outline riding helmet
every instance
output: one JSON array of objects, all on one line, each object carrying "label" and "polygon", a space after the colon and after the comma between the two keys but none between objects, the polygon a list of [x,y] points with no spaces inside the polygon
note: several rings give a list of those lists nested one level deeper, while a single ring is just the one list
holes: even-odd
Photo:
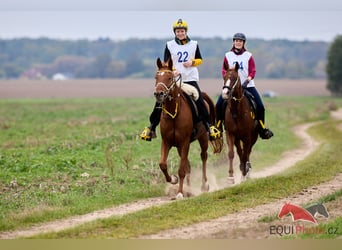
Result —
[{"label": "riding helmet", "polygon": [[237,39],[241,40],[245,42],[246,40],[246,36],[242,33],[236,33],[235,35],[234,33],[233,40],[233,41]]},{"label": "riding helmet", "polygon": [[178,20],[174,22],[173,27],[173,29],[174,33],[176,29],[185,29],[186,31],[188,30],[188,26],[187,22],[183,21],[185,20],[179,19]]}]

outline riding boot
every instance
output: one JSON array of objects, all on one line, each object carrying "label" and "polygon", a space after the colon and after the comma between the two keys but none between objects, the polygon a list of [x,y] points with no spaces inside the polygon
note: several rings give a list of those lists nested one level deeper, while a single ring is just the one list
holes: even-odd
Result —
[{"label": "riding boot", "polygon": [[144,128],[139,137],[143,140],[150,141],[155,138],[157,137],[156,134],[156,127],[159,125],[161,113],[162,112],[161,105],[160,103],[155,103],[154,109],[153,110],[150,116],[150,126]]},{"label": "riding boot", "polygon": [[210,117],[208,112],[206,108],[204,103],[203,98],[200,97],[196,102],[197,107],[201,118],[207,131],[208,133],[209,131],[209,136],[210,140],[213,140],[221,137],[221,133],[215,126],[211,125],[210,121]]},{"label": "riding boot", "polygon": [[259,119],[258,120],[260,125],[259,136],[263,139],[269,139],[274,135],[272,131],[270,129],[266,128],[264,124],[265,116],[265,112],[259,112],[259,117],[258,117]]},{"label": "riding boot", "polygon": [[216,112],[216,128],[218,128],[222,133],[223,129],[224,119],[225,114],[225,110],[226,104],[223,99],[221,95],[220,95],[215,106]]}]

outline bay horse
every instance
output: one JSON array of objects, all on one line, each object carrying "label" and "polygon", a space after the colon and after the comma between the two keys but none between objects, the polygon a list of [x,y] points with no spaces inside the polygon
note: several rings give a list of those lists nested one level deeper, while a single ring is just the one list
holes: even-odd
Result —
[{"label": "bay horse", "polygon": [[[194,126],[192,109],[188,100],[180,86],[177,83],[179,79],[175,79],[173,72],[173,64],[171,58],[166,62],[162,62],[159,57],[156,62],[158,67],[158,70],[155,76],[155,90],[154,95],[157,102],[162,104],[162,111],[160,121],[160,131],[162,140],[161,147],[161,154],[159,166],[165,177],[167,182],[174,184],[178,184],[178,178],[175,174],[170,176],[168,172],[167,159],[171,148],[176,146],[180,161],[178,170],[179,182],[178,192],[175,198],[180,199],[184,198],[183,187],[185,176],[187,184],[190,188],[190,163],[188,157],[190,145],[193,141],[198,140],[201,150],[200,156],[202,163],[202,183],[201,188],[202,192],[208,191],[209,187],[206,174],[206,165],[208,156],[207,152],[208,148],[209,136],[204,126],[203,122],[199,122],[195,127],[197,133],[193,135]],[[202,92],[212,122],[215,122],[215,107],[213,102],[207,94]]]},{"label": "bay horse", "polygon": [[233,169],[234,149],[234,145],[235,145],[240,161],[240,168],[242,175],[241,181],[244,181],[249,175],[251,167],[250,156],[252,149],[258,138],[258,126],[253,117],[254,113],[246,96],[244,95],[243,90],[238,72],[239,68],[239,64],[237,62],[233,68],[226,68],[226,73],[224,77],[224,88],[229,88],[229,93],[226,101],[227,105],[225,112],[225,118],[224,123],[226,134],[226,139],[228,147],[229,169],[228,181],[234,185],[234,173]]}]

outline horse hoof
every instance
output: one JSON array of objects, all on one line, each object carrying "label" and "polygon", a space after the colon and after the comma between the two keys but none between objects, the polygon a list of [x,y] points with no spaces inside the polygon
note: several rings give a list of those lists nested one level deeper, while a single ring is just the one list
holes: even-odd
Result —
[{"label": "horse hoof", "polygon": [[178,182],[178,177],[175,175],[171,175],[171,184],[177,184]]},{"label": "horse hoof", "polygon": [[227,180],[228,185],[232,185],[235,184],[235,178],[233,177],[228,177]]},{"label": "horse hoof", "polygon": [[208,183],[204,183],[206,184],[202,185],[201,190],[203,192],[208,192],[210,188]]},{"label": "horse hoof", "polygon": [[245,179],[249,179],[250,177],[251,170],[252,170],[250,162],[247,162],[246,165],[246,170]]},{"label": "horse hoof", "polygon": [[187,191],[185,194],[185,197],[193,197],[194,195],[191,191]]},{"label": "horse hoof", "polygon": [[182,193],[178,193],[176,196],[176,199],[179,200],[184,198],[183,194]]},{"label": "horse hoof", "polygon": [[245,175],[246,179],[249,179],[250,178],[251,170],[249,167],[247,170],[246,177]]},{"label": "horse hoof", "polygon": [[247,181],[246,180],[246,176],[242,175],[241,176],[241,182]]}]

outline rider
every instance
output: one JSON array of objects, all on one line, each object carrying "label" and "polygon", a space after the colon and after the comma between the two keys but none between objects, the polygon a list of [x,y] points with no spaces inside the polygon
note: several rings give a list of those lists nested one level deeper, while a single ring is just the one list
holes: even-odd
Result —
[{"label": "rider", "polygon": [[[199,75],[197,67],[202,63],[202,58],[197,41],[192,40],[187,36],[188,26],[186,21],[179,19],[173,23],[173,31],[175,35],[174,39],[167,42],[164,52],[164,62],[171,58],[174,66],[174,77],[181,75],[182,81],[195,87],[199,93],[199,97],[196,103],[200,115],[206,128],[209,133],[210,139],[215,139],[220,137],[220,131],[214,126],[210,126],[210,117],[206,108],[198,83]],[[150,126],[145,128],[144,131],[140,134],[140,138],[149,141],[157,136],[155,130],[159,123],[162,110],[160,104],[156,102],[153,110],[150,116]]]},{"label": "rider", "polygon": [[[238,71],[243,88],[248,90],[253,96],[257,106],[257,113],[256,115],[261,127],[259,134],[262,139],[268,139],[273,136],[273,132],[264,126],[265,120],[265,109],[261,98],[255,86],[254,78],[256,73],[255,61],[250,52],[246,50],[245,46],[246,40],[246,36],[242,33],[236,33],[233,37],[233,45],[230,51],[227,52],[224,57],[222,71],[222,76],[224,76],[226,72],[225,68],[229,68],[229,66],[239,62],[239,69]],[[221,94],[217,101],[216,105],[217,121],[220,121],[224,120],[223,99]],[[224,87],[223,91],[228,91],[228,89]]]}]

